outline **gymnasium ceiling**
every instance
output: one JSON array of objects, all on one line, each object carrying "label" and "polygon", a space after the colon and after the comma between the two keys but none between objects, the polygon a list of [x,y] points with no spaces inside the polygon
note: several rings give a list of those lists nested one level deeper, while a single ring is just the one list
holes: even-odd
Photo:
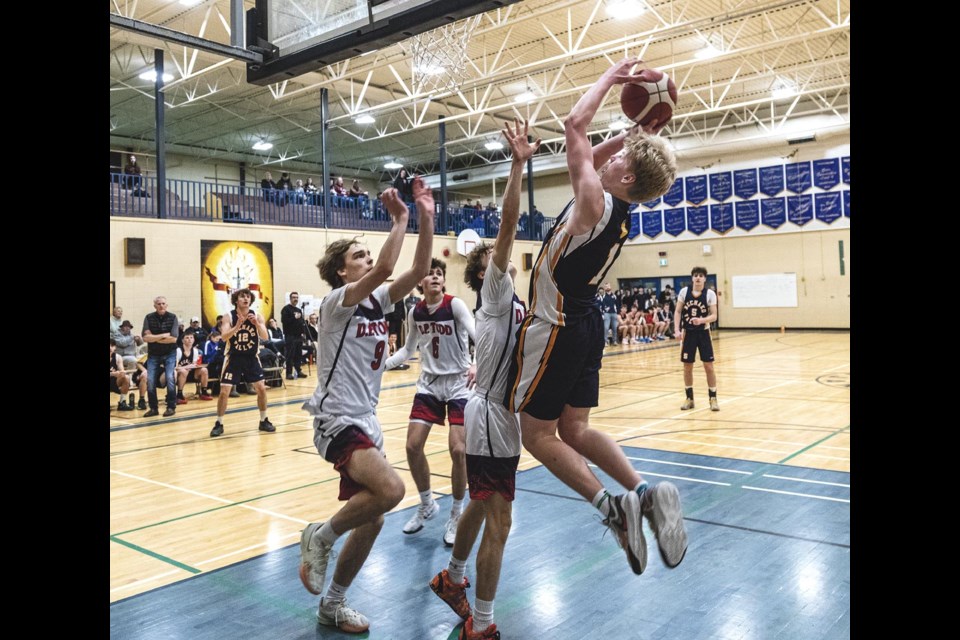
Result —
[{"label": "gymnasium ceiling", "polygon": [[[152,154],[155,134],[153,82],[137,76],[153,67],[154,49],[164,49],[165,71],[174,77],[165,86],[167,150],[204,159],[245,160],[251,169],[280,168],[318,174],[320,163],[320,88],[328,88],[330,111],[328,146],[333,167],[348,176],[365,172],[387,178],[383,163],[394,160],[428,174],[437,172],[438,117],[446,120],[448,172],[491,169],[505,161],[504,151],[488,151],[484,144],[496,139],[503,121],[517,116],[533,122],[533,135],[543,138],[544,167],[563,157],[563,120],[585,89],[611,64],[629,54],[669,73],[679,86],[679,105],[672,121],[663,132],[683,156],[705,156],[753,144],[783,144],[791,138],[848,132],[850,116],[850,0],[653,0],[639,16],[619,19],[607,13],[614,0],[525,0],[478,16],[470,32],[463,81],[457,92],[417,90],[411,39],[264,87],[246,83],[246,63],[117,27],[110,27],[110,148]],[[111,0],[111,13],[229,46],[230,0],[202,0],[190,8],[177,0]],[[610,135],[609,125],[620,116],[618,89],[612,90],[594,121],[597,136]],[[796,95],[774,99],[771,91],[783,85],[795,88]],[[259,153],[251,148],[258,139],[271,142],[274,148]],[[377,119],[374,124],[357,124],[354,118],[367,112]],[[713,58],[697,58],[708,42],[717,52]],[[528,88],[536,96],[529,103],[515,101]]]}]

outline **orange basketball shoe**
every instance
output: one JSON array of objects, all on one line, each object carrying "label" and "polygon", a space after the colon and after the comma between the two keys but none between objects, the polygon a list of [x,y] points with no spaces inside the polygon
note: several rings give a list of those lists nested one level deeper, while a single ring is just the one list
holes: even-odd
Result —
[{"label": "orange basketball shoe", "polygon": [[430,587],[444,602],[448,604],[455,613],[462,618],[466,619],[472,615],[471,607],[465,595],[465,589],[471,585],[465,576],[461,585],[456,585],[450,580],[448,570],[444,569],[430,581]]}]

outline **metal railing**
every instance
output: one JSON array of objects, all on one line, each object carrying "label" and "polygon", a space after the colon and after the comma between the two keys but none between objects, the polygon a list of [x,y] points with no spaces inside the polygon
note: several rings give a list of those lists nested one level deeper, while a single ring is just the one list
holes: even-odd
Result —
[{"label": "metal railing", "polygon": [[[306,227],[389,231],[390,225],[389,216],[378,199],[365,196],[355,197],[329,195],[329,211],[324,211],[323,194],[261,188],[257,186],[245,186],[172,179],[166,181],[166,209],[161,216],[158,211],[156,177],[111,174],[110,191],[110,216],[116,216],[204,221],[238,224],[269,224]],[[439,235],[458,234],[466,228],[474,229],[482,238],[494,238],[499,230],[500,216],[496,211],[449,207],[442,212],[438,203],[435,221],[435,233]],[[539,216],[534,219],[524,213],[521,217],[516,235],[518,239],[540,240],[556,220]],[[408,203],[411,212],[407,228],[412,232],[419,230],[415,205]]]}]

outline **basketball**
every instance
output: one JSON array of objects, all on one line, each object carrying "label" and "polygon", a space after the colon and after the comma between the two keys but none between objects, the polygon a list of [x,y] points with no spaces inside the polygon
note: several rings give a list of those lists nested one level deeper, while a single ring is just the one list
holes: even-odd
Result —
[{"label": "basketball", "polygon": [[672,117],[677,100],[677,89],[675,83],[667,74],[655,69],[645,69],[637,75],[637,80],[623,85],[621,96],[621,108],[624,114],[631,120],[641,125],[645,125],[656,119],[659,127],[667,123]]}]

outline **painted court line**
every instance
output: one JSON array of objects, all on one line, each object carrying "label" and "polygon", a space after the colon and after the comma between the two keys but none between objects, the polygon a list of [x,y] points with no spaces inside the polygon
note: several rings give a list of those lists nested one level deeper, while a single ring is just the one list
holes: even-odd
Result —
[{"label": "painted court line", "polygon": [[259,508],[244,504],[239,504],[234,501],[207,494],[165,483],[145,478],[131,474],[115,470],[111,470],[112,473],[151,484],[211,500],[224,504],[233,505],[259,513],[268,515],[305,525],[309,523],[308,521],[277,513],[273,511]]},{"label": "painted court line", "polygon": [[722,468],[669,461],[644,458],[629,456],[625,456],[630,460],[634,460],[657,464],[661,464],[708,470],[721,472],[747,475],[751,475],[753,472],[739,470]]},{"label": "painted court line", "polygon": [[[652,476],[673,479],[682,480],[692,482],[731,487],[731,483],[707,480],[688,477],[651,472],[647,470],[637,471],[645,476]],[[599,468],[598,466],[592,463],[588,463],[588,466],[595,468]]]},{"label": "painted court line", "polygon": [[743,485],[742,488],[745,489],[772,493],[802,497],[839,502],[850,503],[850,499],[837,498],[825,496],[820,496],[816,495],[765,488]]},{"label": "painted court line", "polygon": [[139,579],[133,582],[115,587],[110,590],[110,594],[117,592],[137,587],[144,584],[162,579],[169,576],[181,573],[179,570],[172,570],[156,575]]},{"label": "painted court line", "polygon": [[763,477],[779,479],[799,482],[819,484],[849,488],[850,484],[822,481],[791,477],[768,474],[764,474]]}]

